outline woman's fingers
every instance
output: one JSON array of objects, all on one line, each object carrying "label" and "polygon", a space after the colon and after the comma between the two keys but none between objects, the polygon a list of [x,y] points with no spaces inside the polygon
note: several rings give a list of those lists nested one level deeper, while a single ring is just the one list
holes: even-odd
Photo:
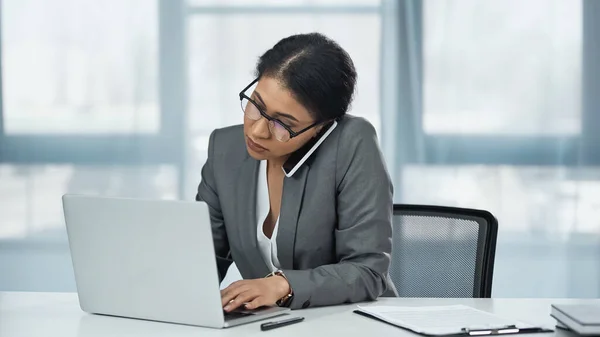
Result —
[{"label": "woman's fingers", "polygon": [[226,296],[227,293],[232,291],[236,289],[245,285],[246,285],[247,282],[243,280],[241,281],[237,281],[231,284],[227,287],[224,289],[220,291],[221,293],[221,297]]},{"label": "woman's fingers", "polygon": [[239,284],[233,284],[221,291],[222,302],[222,306],[228,305],[227,304],[241,293],[248,290],[249,288],[247,284],[243,284],[241,283]]},{"label": "woman's fingers", "polygon": [[224,308],[225,311],[229,312],[236,309],[242,305],[247,304],[245,303],[251,302],[260,295],[255,289],[250,289],[248,290],[240,293],[226,304]]},{"label": "woman's fingers", "polygon": [[272,305],[274,303],[267,303],[265,296],[258,296],[253,300],[246,304],[245,307],[247,309],[255,309],[264,306],[268,305]]}]

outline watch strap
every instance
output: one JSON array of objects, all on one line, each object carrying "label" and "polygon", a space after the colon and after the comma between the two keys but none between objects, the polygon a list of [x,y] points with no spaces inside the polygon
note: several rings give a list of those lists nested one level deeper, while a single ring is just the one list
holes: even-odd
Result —
[{"label": "watch strap", "polygon": [[[276,305],[282,307],[287,307],[291,301],[293,297],[293,291],[290,284],[290,291],[288,294],[276,301]],[[289,285],[289,281],[285,275],[282,270],[277,270],[268,274],[266,277],[279,276],[283,277],[288,283]]]}]

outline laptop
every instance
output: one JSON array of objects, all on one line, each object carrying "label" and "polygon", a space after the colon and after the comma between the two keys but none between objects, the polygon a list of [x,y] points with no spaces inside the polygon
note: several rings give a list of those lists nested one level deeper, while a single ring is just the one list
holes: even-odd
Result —
[{"label": "laptop", "polygon": [[216,328],[230,327],[285,314],[290,309],[277,307],[265,307],[254,311],[242,310],[227,314],[222,309],[216,260],[213,245],[208,207],[204,202],[151,200],[72,195],[64,195],[62,199],[68,237],[80,306],[83,311],[90,313]]}]

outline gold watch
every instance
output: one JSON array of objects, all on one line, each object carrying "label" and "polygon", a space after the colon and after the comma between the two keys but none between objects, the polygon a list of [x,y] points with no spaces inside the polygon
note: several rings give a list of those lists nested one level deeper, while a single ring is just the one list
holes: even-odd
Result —
[{"label": "gold watch", "polygon": [[[276,305],[280,307],[287,307],[293,297],[293,290],[291,289],[291,285],[288,286],[290,286],[290,291],[288,294],[276,301]],[[277,270],[268,274],[266,277],[279,276],[283,277],[288,283],[289,284],[289,281],[285,275],[282,270]]]}]

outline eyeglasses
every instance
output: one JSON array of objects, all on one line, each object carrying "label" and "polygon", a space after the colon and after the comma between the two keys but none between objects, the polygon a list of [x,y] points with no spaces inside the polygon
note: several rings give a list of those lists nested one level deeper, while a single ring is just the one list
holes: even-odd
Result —
[{"label": "eyeglasses", "polygon": [[257,122],[262,117],[268,120],[268,126],[271,133],[279,142],[286,142],[295,137],[307,131],[320,123],[321,122],[316,122],[305,128],[297,132],[293,131],[290,127],[278,119],[270,116],[253,100],[244,93],[259,80],[257,78],[239,93],[239,97],[241,102],[241,107],[246,117]]}]

